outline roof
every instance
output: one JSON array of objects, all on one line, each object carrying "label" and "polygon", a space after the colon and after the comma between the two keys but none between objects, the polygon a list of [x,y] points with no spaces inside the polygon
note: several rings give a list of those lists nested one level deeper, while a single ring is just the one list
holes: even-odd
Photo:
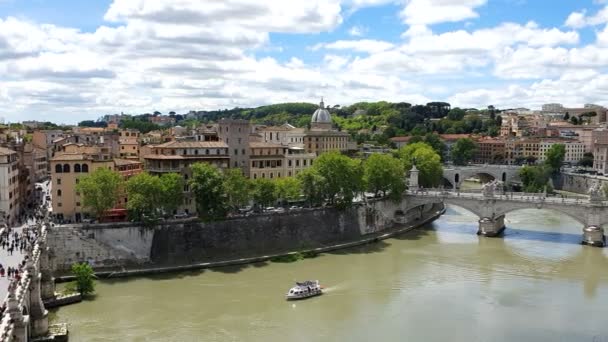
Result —
[{"label": "roof", "polygon": [[9,149],[5,147],[0,147],[0,155],[9,155],[17,153],[16,151]]},{"label": "roof", "polygon": [[306,132],[306,136],[350,136],[350,134],[346,132],[338,131],[329,131],[315,130],[311,130]]},{"label": "roof", "polygon": [[280,144],[271,143],[263,142],[249,142],[249,147],[252,148],[285,148],[287,147]]},{"label": "roof", "polygon": [[70,161],[81,160],[85,160],[85,155],[81,153],[60,153],[51,158],[51,161]]},{"label": "roof", "polygon": [[228,148],[227,144],[221,141],[171,141],[158,145],[152,146],[155,148]]},{"label": "roof", "polygon": [[175,155],[153,154],[149,154],[142,157],[145,159],[149,159],[172,160],[189,160],[220,159],[229,159],[229,156],[226,154],[217,155],[212,154],[208,155]]},{"label": "roof", "polygon": [[399,136],[395,137],[389,139],[393,142],[410,142],[408,141],[412,139],[412,136]]},{"label": "roof", "polygon": [[115,158],[114,161],[115,165],[118,166],[133,165],[138,164],[142,164],[142,163],[136,160],[121,159]]}]

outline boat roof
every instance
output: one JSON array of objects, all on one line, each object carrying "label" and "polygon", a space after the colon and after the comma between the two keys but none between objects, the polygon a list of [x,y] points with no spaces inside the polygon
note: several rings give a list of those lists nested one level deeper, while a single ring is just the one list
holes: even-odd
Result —
[{"label": "boat roof", "polygon": [[318,284],[318,280],[312,281],[313,280],[309,280],[301,282],[297,282],[295,283],[299,286],[314,286]]}]

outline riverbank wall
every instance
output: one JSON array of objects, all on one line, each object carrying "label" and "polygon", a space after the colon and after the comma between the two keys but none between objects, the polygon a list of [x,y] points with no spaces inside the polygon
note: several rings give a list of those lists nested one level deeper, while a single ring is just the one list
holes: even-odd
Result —
[{"label": "riverbank wall", "polygon": [[582,174],[568,173],[561,173],[561,188],[557,188],[560,190],[576,193],[583,194],[587,194],[590,187],[595,183],[599,183],[601,187],[608,184],[608,177]]},{"label": "riverbank wall", "polygon": [[409,209],[405,200],[398,203],[388,200],[379,200],[364,204],[360,204],[345,210],[330,208],[306,209],[299,211],[280,214],[275,213],[228,219],[223,221],[205,223],[195,220],[168,221],[151,228],[134,224],[71,225],[54,227],[49,233],[48,244],[53,252],[52,261],[57,275],[65,274],[74,262],[89,262],[97,271],[176,268],[192,265],[264,257],[298,251],[309,250],[365,241],[397,230],[401,227],[415,227],[435,215],[441,203],[431,203]]}]

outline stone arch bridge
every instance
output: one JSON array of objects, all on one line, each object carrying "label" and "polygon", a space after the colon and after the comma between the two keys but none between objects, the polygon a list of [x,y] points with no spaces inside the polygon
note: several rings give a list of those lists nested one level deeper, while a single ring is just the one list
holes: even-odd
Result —
[{"label": "stone arch bridge", "polygon": [[406,210],[411,210],[422,205],[441,202],[445,204],[452,204],[471,211],[479,217],[479,225],[478,234],[491,237],[500,235],[505,228],[504,218],[507,213],[517,210],[534,208],[541,209],[546,209],[562,213],[573,218],[584,226],[582,243],[594,246],[604,247],[605,243],[604,233],[601,226],[608,223],[608,202],[601,198],[581,199],[554,197],[548,197],[542,194],[510,193],[485,193],[473,191],[463,192],[459,191],[431,190],[415,190],[408,190],[405,196]]},{"label": "stone arch bridge", "polygon": [[494,180],[500,181],[505,184],[509,184],[520,181],[519,172],[522,166],[506,165],[472,165],[468,166],[453,166],[444,168],[443,177],[454,189],[459,189],[463,181],[474,176],[480,176],[482,183],[485,183]]}]

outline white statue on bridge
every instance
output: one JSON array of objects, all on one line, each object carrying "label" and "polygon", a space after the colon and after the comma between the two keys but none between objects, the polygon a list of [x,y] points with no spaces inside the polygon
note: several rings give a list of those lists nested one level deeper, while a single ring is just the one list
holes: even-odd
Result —
[{"label": "white statue on bridge", "polygon": [[594,181],[590,187],[588,191],[589,197],[590,195],[590,200],[601,200],[603,199],[603,195],[601,186],[599,182]]},{"label": "white statue on bridge", "polygon": [[493,181],[486,183],[482,186],[482,192],[484,197],[493,197],[495,192],[502,190],[503,184],[501,181],[493,180]]}]

